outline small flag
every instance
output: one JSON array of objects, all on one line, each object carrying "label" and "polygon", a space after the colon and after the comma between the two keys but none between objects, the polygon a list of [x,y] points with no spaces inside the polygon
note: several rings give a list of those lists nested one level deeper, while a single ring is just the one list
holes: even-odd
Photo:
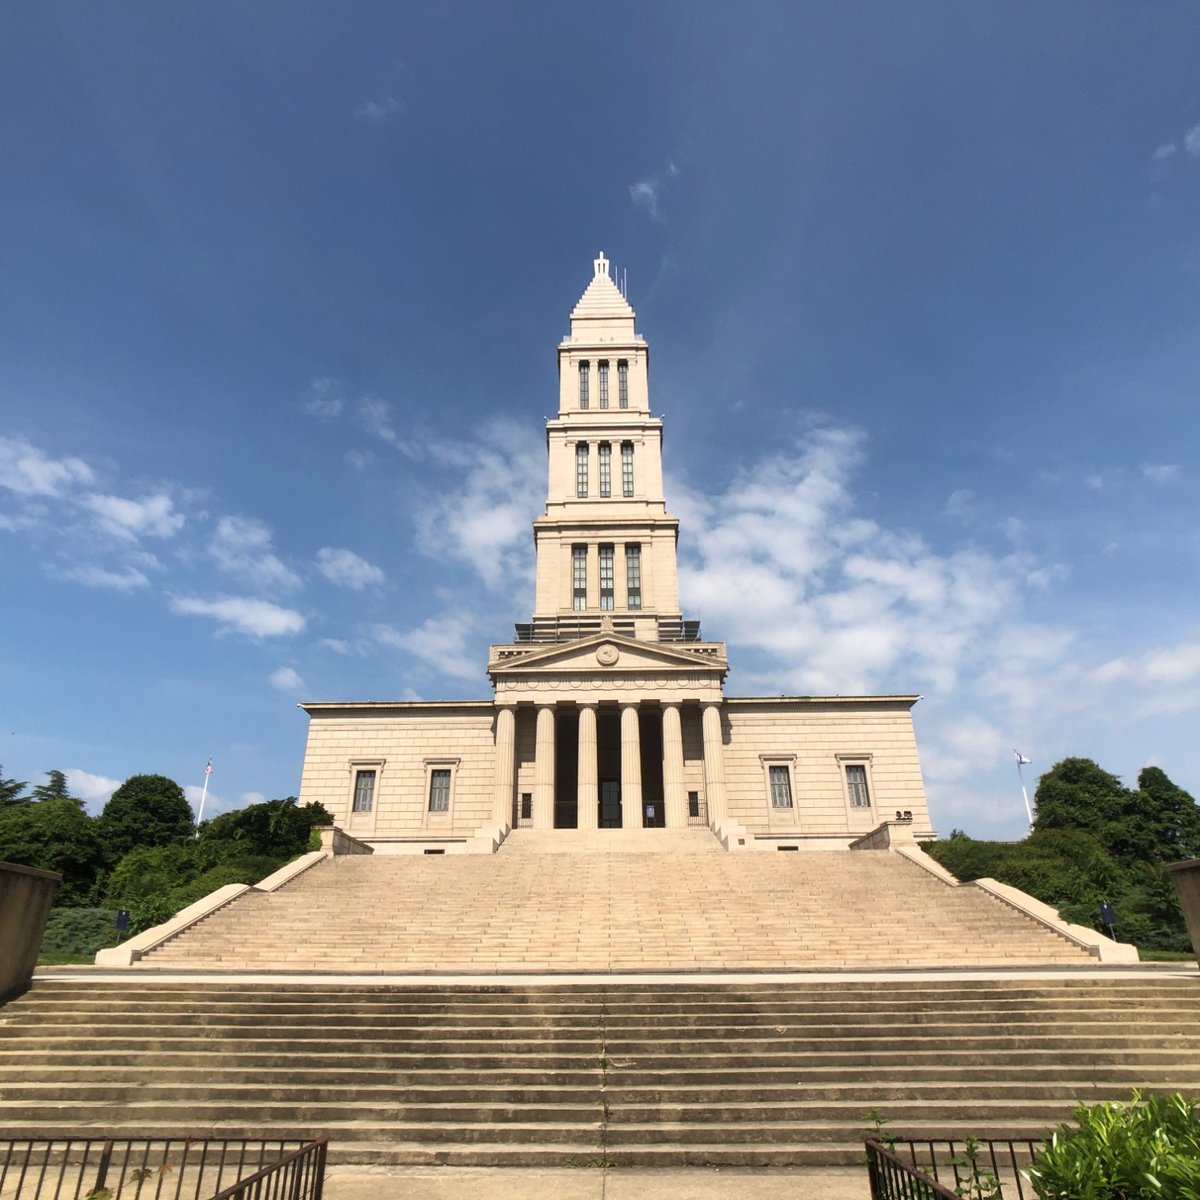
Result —
[{"label": "small flag", "polygon": [[206,765],[205,772],[206,776],[210,775],[212,771],[212,767],[211,756]]},{"label": "small flag", "polygon": [[1016,757],[1017,765],[1030,765],[1032,760],[1024,756],[1018,751],[1014,749],[1014,753]]}]

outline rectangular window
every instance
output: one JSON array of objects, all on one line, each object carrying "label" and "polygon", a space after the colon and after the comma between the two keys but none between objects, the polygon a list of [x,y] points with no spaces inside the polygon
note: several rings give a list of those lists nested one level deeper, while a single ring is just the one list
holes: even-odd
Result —
[{"label": "rectangular window", "polygon": [[579,408],[587,410],[589,406],[590,363],[582,360],[579,364]]},{"label": "rectangular window", "polygon": [[370,812],[373,808],[373,797],[375,788],[376,770],[357,770],[355,776],[355,782],[352,812]]},{"label": "rectangular window", "polygon": [[521,793],[520,810],[520,819],[527,821],[532,820],[532,793]]},{"label": "rectangular window", "polygon": [[603,442],[598,444],[599,481],[600,497],[611,497],[611,443]]},{"label": "rectangular window", "polygon": [[574,611],[583,611],[587,604],[587,545],[573,545],[572,550],[573,604]]},{"label": "rectangular window", "polygon": [[599,550],[599,564],[600,606],[601,610],[612,610],[614,606],[614,545],[600,545]]},{"label": "rectangular window", "polygon": [[586,498],[588,494],[588,458],[589,450],[587,442],[576,443],[576,476],[577,498]]},{"label": "rectangular window", "polygon": [[640,544],[626,544],[625,549],[627,577],[627,607],[632,610],[641,610],[641,579]]},{"label": "rectangular window", "polygon": [[623,442],[621,449],[623,496],[631,498],[634,494],[633,465],[633,444],[629,442]]},{"label": "rectangular window", "polygon": [[847,785],[851,806],[863,808],[870,807],[870,802],[866,766],[862,764],[847,764],[845,768]]},{"label": "rectangular window", "polygon": [[609,406],[609,396],[608,381],[609,365],[606,360],[600,360],[598,364],[599,392],[599,407],[606,410]]},{"label": "rectangular window", "polygon": [[628,364],[626,360],[618,360],[618,379],[619,407],[622,409],[628,409]]},{"label": "rectangular window", "polygon": [[689,818],[694,819],[699,818],[700,814],[699,794],[695,791],[690,791],[687,793],[688,801],[688,812]]},{"label": "rectangular window", "polygon": [[450,796],[451,770],[447,768],[433,768],[430,773],[429,812],[447,812],[449,808]]},{"label": "rectangular window", "polygon": [[770,765],[769,770],[770,789],[772,807],[776,809],[791,809],[793,805],[789,767],[782,765]]}]

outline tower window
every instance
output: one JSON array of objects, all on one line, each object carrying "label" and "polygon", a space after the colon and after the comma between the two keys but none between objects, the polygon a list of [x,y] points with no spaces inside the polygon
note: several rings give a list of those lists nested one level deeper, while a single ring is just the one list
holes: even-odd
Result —
[{"label": "tower window", "polygon": [[622,409],[627,409],[629,405],[628,386],[628,362],[625,360],[618,360],[618,393],[619,407]]},{"label": "tower window", "polygon": [[614,545],[600,545],[599,550],[599,564],[600,606],[601,610],[612,610],[614,606]]},{"label": "tower window", "polygon": [[609,406],[609,392],[608,385],[609,365],[607,360],[600,360],[598,364],[599,390],[599,407],[606,410]]},{"label": "tower window", "polygon": [[576,443],[576,480],[577,498],[586,498],[588,494],[588,457],[589,451],[588,444],[584,442]]},{"label": "tower window", "polygon": [[434,768],[430,772],[429,812],[445,812],[449,811],[450,797],[451,771],[447,768]]},{"label": "tower window", "polygon": [[572,550],[573,610],[582,611],[586,609],[587,599],[587,545],[573,545]]},{"label": "tower window", "polygon": [[352,811],[358,813],[364,813],[372,811],[376,777],[376,770],[358,770],[355,774],[355,784]]},{"label": "tower window", "polygon": [[776,809],[792,809],[793,805],[789,767],[785,765],[770,765],[769,770],[769,776],[771,800],[772,807]]},{"label": "tower window", "polygon": [[627,581],[627,605],[630,610],[641,610],[641,575],[640,544],[626,544],[625,549]]},{"label": "tower window", "polygon": [[611,444],[606,442],[601,442],[598,446],[599,481],[600,497],[611,497]]},{"label": "tower window", "polygon": [[845,769],[847,786],[851,807],[870,808],[870,800],[866,766],[862,764],[846,764]]},{"label": "tower window", "polygon": [[579,374],[579,409],[588,409],[589,403],[590,363],[586,361],[581,361],[578,366]]},{"label": "tower window", "polygon": [[623,496],[630,497],[634,496],[633,462],[633,443],[624,441],[621,446]]}]

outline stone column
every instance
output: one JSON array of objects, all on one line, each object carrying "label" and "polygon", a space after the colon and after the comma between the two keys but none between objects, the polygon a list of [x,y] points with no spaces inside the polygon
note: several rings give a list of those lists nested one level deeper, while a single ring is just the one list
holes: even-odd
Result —
[{"label": "stone column", "polygon": [[684,776],[684,764],[680,705],[676,703],[663,703],[662,712],[663,784],[666,827],[671,828],[687,827],[688,815]]},{"label": "stone column", "polygon": [[555,750],[555,709],[553,705],[538,705],[536,719],[535,765],[533,801],[533,827],[540,829],[554,828]]},{"label": "stone column", "polygon": [[620,709],[622,826],[628,828],[640,828],[643,823],[642,805],[640,725],[637,704],[623,704]]},{"label": "stone column", "polygon": [[507,828],[514,822],[513,809],[515,789],[515,707],[507,705],[498,709],[496,719],[495,742],[495,785],[493,815],[494,821]]},{"label": "stone column", "polygon": [[585,704],[579,707],[577,793],[578,829],[598,829],[598,757],[597,734],[597,705]]},{"label": "stone column", "polygon": [[727,818],[727,808],[720,704],[706,702],[703,706],[702,717],[704,772],[708,818],[711,825]]}]

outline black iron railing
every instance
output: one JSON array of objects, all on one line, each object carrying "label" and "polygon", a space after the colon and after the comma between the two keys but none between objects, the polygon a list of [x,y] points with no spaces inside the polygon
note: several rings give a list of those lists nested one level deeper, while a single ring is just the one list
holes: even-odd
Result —
[{"label": "black iron railing", "polygon": [[0,1139],[0,1195],[6,1200],[321,1200],[328,1139],[219,1139],[196,1137],[183,1139]]},{"label": "black iron railing", "polygon": [[1034,1194],[1028,1180],[1022,1172],[1045,1144],[1041,1139],[967,1139],[963,1141],[924,1139],[889,1139],[886,1143],[875,1139],[866,1139],[867,1162],[873,1200],[1033,1200]]}]

